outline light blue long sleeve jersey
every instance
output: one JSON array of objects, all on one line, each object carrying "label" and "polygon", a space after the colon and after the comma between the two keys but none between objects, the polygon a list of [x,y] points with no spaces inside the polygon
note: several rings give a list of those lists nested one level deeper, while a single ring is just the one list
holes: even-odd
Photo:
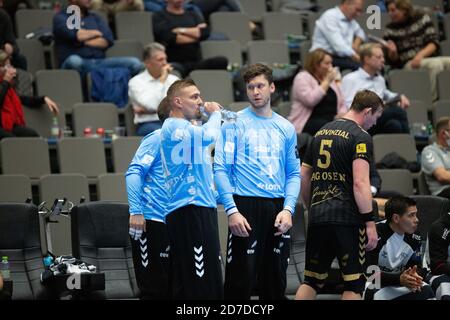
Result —
[{"label": "light blue long sleeve jersey", "polygon": [[164,221],[167,207],[168,196],[160,154],[161,136],[161,130],[159,129],[145,136],[142,141],[125,175],[127,188],[129,207],[129,211],[131,215],[138,214],[143,214],[146,220]]},{"label": "light blue long sleeve jersey", "polygon": [[228,215],[236,211],[236,205],[233,199],[233,194],[243,196],[273,198],[285,198],[284,208],[294,213],[297,199],[300,189],[300,161],[297,150],[297,137],[294,127],[288,120],[273,112],[271,118],[257,116],[249,107],[238,113],[237,122],[225,124],[222,128],[222,136],[216,147],[214,169],[216,185],[218,189],[221,200]]},{"label": "light blue long sleeve jersey", "polygon": [[170,118],[165,121],[162,128],[162,155],[163,163],[168,189],[170,195],[167,210],[168,214],[181,207],[189,205],[193,205],[213,208],[217,208],[216,201],[215,190],[212,167],[211,147],[216,141],[220,135],[221,116],[221,112],[213,112],[210,117],[208,122],[201,126],[197,126],[184,119],[178,118]]}]

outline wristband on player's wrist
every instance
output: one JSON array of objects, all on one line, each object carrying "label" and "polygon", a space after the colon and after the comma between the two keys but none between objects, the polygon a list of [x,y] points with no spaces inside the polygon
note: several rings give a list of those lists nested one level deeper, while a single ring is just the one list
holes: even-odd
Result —
[{"label": "wristband on player's wrist", "polygon": [[375,221],[375,216],[373,210],[372,211],[365,213],[361,213],[362,218],[364,222],[368,222]]}]

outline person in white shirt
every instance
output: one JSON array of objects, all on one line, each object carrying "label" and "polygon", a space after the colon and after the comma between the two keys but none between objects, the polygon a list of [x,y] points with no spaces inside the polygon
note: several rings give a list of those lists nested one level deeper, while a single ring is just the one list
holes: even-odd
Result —
[{"label": "person in white shirt", "polygon": [[161,100],[166,96],[168,88],[179,78],[169,73],[172,71],[172,66],[167,63],[167,57],[164,46],[155,42],[148,45],[144,49],[144,62],[146,69],[141,73],[132,78],[129,82],[128,87],[129,98],[135,115],[134,122],[137,126],[136,133],[140,136],[144,136],[162,127],[158,117],[157,112],[157,108]]},{"label": "person in white shirt", "polygon": [[381,45],[374,43],[365,43],[360,48],[360,54],[362,66],[357,70],[348,74],[343,78],[342,83],[341,90],[348,108],[357,92],[363,90],[370,90],[376,93],[384,102],[386,106],[382,115],[375,126],[368,132],[373,135],[380,133],[409,133],[409,128],[407,116],[405,109],[411,104],[409,100],[406,96],[391,91],[387,89],[385,79],[380,73],[384,67],[384,55]]},{"label": "person in white shirt", "polygon": [[310,51],[320,48],[330,53],[333,57],[333,65],[338,67],[342,70],[347,69],[355,70],[358,69],[360,60],[359,51],[359,47],[362,42],[366,40],[366,36],[363,30],[359,24],[355,19],[361,15],[363,10],[363,0],[341,0],[340,5],[325,11],[315,23],[315,27],[312,39],[312,46]]}]

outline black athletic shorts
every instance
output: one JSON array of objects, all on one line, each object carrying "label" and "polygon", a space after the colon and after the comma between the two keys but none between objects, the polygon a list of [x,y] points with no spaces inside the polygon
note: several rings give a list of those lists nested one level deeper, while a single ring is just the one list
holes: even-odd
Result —
[{"label": "black athletic shorts", "polygon": [[308,228],[307,234],[306,251],[305,283],[318,290],[318,286],[324,283],[328,276],[328,272],[333,260],[337,257],[345,284],[345,291],[352,291],[356,293],[362,293],[364,289],[365,279],[364,272],[366,237],[365,226],[325,225],[313,225]]}]

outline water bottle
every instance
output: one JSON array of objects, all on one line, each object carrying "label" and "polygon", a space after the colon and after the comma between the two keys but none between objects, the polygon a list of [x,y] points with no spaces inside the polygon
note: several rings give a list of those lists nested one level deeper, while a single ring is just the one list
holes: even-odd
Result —
[{"label": "water bottle", "polygon": [[10,273],[8,257],[7,256],[3,256],[2,258],[1,265],[1,273],[4,280],[8,280],[10,277]]},{"label": "water bottle", "polygon": [[[220,110],[222,116],[222,120],[223,120],[226,122],[235,122],[238,117],[237,113],[223,108],[222,106]],[[203,116],[208,117],[210,117],[209,116],[205,110],[204,106],[203,105],[200,107],[200,111]]]},{"label": "water bottle", "polygon": [[58,122],[58,118],[55,116],[54,115],[51,129],[51,137],[55,139],[59,138],[59,131],[60,133]]}]

